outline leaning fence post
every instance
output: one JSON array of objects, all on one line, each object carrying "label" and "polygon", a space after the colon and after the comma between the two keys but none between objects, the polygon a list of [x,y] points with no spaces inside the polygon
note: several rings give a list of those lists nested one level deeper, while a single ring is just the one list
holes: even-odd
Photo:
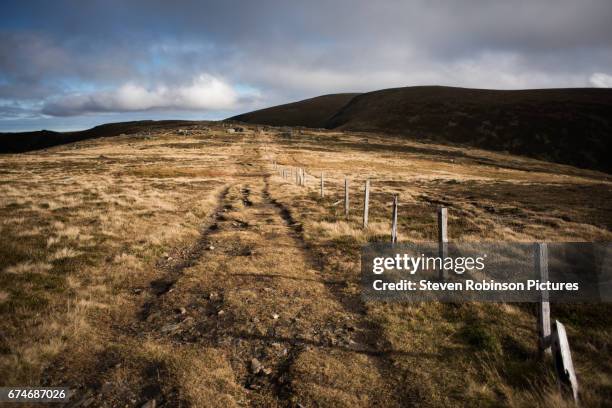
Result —
[{"label": "leaning fence post", "polygon": [[[550,311],[549,294],[547,290],[544,290],[540,292],[541,297],[538,306],[538,348],[540,355],[547,354],[551,354],[551,332]],[[546,243],[537,243],[535,250],[535,266],[538,279],[543,283],[548,281],[548,249]]]},{"label": "leaning fence post", "polygon": [[565,328],[559,321],[555,321],[553,328],[553,332],[551,336],[551,343],[553,358],[559,382],[560,388],[569,387],[572,393],[573,398],[576,404],[578,404],[578,392],[579,390],[578,383],[572,360],[570,348]]},{"label": "leaning fence post", "polygon": [[392,219],[391,240],[392,244],[395,244],[397,241],[397,226],[398,204],[398,196],[397,194],[393,196],[393,202]]},{"label": "leaning fence post", "polygon": [[320,194],[323,199],[324,196],[324,174],[325,173],[321,172],[320,189]]},{"label": "leaning fence post", "polygon": [[367,228],[368,224],[368,220],[369,200],[369,191],[370,183],[368,178],[365,182],[364,201],[363,225],[363,228]]},{"label": "leaning fence post", "polygon": [[349,214],[349,185],[348,178],[345,178],[345,197],[344,201],[345,213],[345,217],[348,218]]},{"label": "leaning fence post", "polygon": [[438,233],[439,255],[441,259],[441,266],[439,272],[439,278],[444,280],[445,276],[445,271],[444,267],[445,259],[448,254],[448,238],[447,223],[448,213],[447,208],[443,207],[438,207]]}]

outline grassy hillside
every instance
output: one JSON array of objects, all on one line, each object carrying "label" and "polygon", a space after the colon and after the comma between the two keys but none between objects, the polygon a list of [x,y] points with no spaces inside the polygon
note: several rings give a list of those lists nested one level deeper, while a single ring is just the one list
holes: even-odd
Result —
[{"label": "grassy hillside", "polygon": [[[450,241],[563,242],[612,241],[612,175],[477,149],[421,143],[374,133],[365,136],[343,131],[305,130],[295,139],[279,129],[250,126],[231,134],[220,122],[190,127],[186,135],[169,126],[150,127],[145,138],[138,134],[89,140],[23,155],[0,155],[0,378],[4,386],[20,385],[61,386],[75,390],[70,407],[408,407],[574,407],[556,385],[552,360],[538,357],[535,308],[527,303],[390,303],[361,298],[360,248],[365,244],[390,240],[391,197],[399,194],[398,243],[436,240],[438,205],[448,206]],[[565,323],[581,390],[581,407],[610,406],[612,378],[608,356],[612,341],[612,307],[608,304],[552,304],[551,317]],[[285,169],[305,168],[305,186],[280,176],[272,162]],[[371,181],[369,228],[361,228],[365,179]],[[350,212],[346,218],[342,204],[345,177],[349,178]],[[320,196],[319,174],[325,173],[325,196]]]},{"label": "grassy hillside", "polygon": [[19,153],[41,149],[94,138],[116,136],[122,134],[131,134],[149,130],[154,126],[155,128],[174,127],[193,123],[189,121],[168,120],[166,121],[157,121],[147,120],[140,121],[112,123],[100,125],[90,129],[82,131],[66,132],[58,132],[45,130],[29,132],[7,133],[0,133],[0,153]]},{"label": "grassy hillside", "polygon": [[300,126],[316,128],[324,128],[332,116],[359,94],[351,93],[346,93],[342,94],[337,94],[325,95],[301,101],[255,111],[236,116],[230,119],[251,123],[255,123],[276,126]]},{"label": "grassy hillside", "polygon": [[[389,89],[357,95],[334,113],[328,112],[330,119],[324,124],[325,128],[359,131],[381,132],[441,142],[458,143],[492,150],[505,151],[551,161],[610,172],[612,167],[606,153],[611,150],[610,137],[612,130],[612,91],[605,89],[556,89],[507,91],[426,86]],[[312,99],[294,104],[279,106],[233,118],[253,123],[267,123],[268,117],[283,117],[289,105],[298,108]],[[305,113],[301,121],[302,126],[321,127],[320,121],[308,123],[309,114]],[[274,123],[278,125],[289,125],[300,120],[293,111],[290,121]],[[257,113],[266,111],[265,117]]]}]

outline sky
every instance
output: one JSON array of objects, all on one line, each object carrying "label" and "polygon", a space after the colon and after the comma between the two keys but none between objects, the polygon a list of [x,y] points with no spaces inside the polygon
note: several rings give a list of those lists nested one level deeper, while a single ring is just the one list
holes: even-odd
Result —
[{"label": "sky", "polygon": [[0,131],[85,129],[106,122],[147,119],[220,119],[255,109],[330,93],[371,91],[384,88],[421,85],[438,85],[498,89],[573,87],[612,87],[612,1],[606,0],[462,0],[373,1],[369,0],[302,1],[274,0],[242,1],[92,0],[17,1],[3,0],[0,9]]}]

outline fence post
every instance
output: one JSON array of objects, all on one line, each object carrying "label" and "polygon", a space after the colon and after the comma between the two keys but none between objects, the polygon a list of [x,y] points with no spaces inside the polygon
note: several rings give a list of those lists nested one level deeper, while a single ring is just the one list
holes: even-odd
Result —
[{"label": "fence post", "polygon": [[324,174],[325,173],[321,172],[320,189],[320,194],[322,199],[324,196]]},{"label": "fence post", "polygon": [[563,391],[563,387],[569,387],[576,405],[578,405],[579,400],[578,391],[579,390],[578,383],[572,360],[570,348],[565,328],[559,321],[555,321],[553,328],[553,332],[551,336],[551,345],[554,363],[559,382],[560,387]]},{"label": "fence post", "polygon": [[349,185],[348,178],[345,177],[345,197],[344,202],[345,212],[345,216],[348,220],[349,212]]},{"label": "fence post", "polygon": [[365,182],[364,201],[363,225],[363,229],[367,228],[368,224],[369,199],[369,192],[370,182],[368,178]]},{"label": "fence post", "polygon": [[448,213],[447,208],[443,207],[438,207],[438,236],[439,252],[439,256],[442,260],[441,263],[441,267],[439,271],[439,278],[444,280],[445,276],[444,261],[448,253],[448,238],[447,223]]},{"label": "fence post", "polygon": [[[549,295],[548,291],[541,291],[541,298],[538,304],[538,348],[540,355],[547,354],[551,355],[551,333],[550,310]],[[537,275],[541,283],[548,281],[548,249],[546,243],[537,243],[535,250],[535,264]]]},{"label": "fence post", "polygon": [[393,197],[392,221],[391,239],[393,245],[397,242],[397,227],[398,205],[398,196],[396,193]]}]

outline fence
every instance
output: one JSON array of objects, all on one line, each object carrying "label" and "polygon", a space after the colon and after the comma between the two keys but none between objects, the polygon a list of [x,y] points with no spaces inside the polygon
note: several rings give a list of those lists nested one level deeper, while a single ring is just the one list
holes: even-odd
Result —
[{"label": "fence", "polygon": [[[547,291],[542,291],[540,301],[537,305],[537,313],[538,351],[541,359],[552,355],[560,389],[569,391],[577,406],[579,401],[578,394],[579,387],[571,356],[569,343],[564,325],[557,320],[551,326],[549,297]],[[444,259],[448,253],[448,208],[440,206],[437,210],[439,256]],[[546,243],[537,243],[535,249],[535,267],[539,274],[541,283],[548,281],[548,252]],[[288,179],[294,172],[296,185],[306,186],[307,173],[304,168],[278,167],[277,162],[273,161],[273,167],[283,179]],[[391,244],[397,243],[398,229],[398,216],[399,194],[393,194],[391,217]],[[368,177],[364,182],[363,228],[368,229],[369,213],[370,181]],[[337,205],[344,200],[344,218],[349,219],[349,179],[344,177],[344,199],[333,204]],[[320,172],[320,198],[325,197],[325,182],[324,173]],[[445,269],[441,268],[439,274],[440,279],[445,279]]]}]

